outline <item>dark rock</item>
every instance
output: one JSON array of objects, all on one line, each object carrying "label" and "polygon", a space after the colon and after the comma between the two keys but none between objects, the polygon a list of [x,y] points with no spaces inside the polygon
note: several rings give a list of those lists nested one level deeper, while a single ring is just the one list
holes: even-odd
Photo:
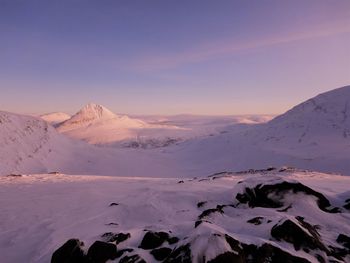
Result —
[{"label": "dark rock", "polygon": [[278,224],[273,227],[271,231],[271,236],[278,240],[283,240],[287,242],[292,244],[296,250],[300,250],[301,248],[318,249],[323,250],[321,251],[329,252],[325,245],[321,242],[319,233],[309,224],[311,231],[307,228],[310,233],[306,233],[299,225],[288,219],[281,224]]},{"label": "dark rock", "polygon": [[127,253],[133,252],[133,249],[129,248],[125,248],[127,249],[122,249],[117,251],[117,257],[116,255],[117,258],[121,257],[124,253],[129,252]]},{"label": "dark rock", "polygon": [[179,238],[177,237],[169,237],[171,238],[167,238],[169,239],[167,240],[170,245],[177,243],[179,240]]},{"label": "dark rock", "polygon": [[298,182],[285,182],[278,183],[271,185],[266,185],[260,184],[253,188],[245,188],[244,193],[238,193],[235,198],[241,203],[247,204],[251,207],[280,208],[284,206],[283,200],[286,194],[290,192],[295,193],[303,193],[306,195],[310,195],[316,198],[318,207],[323,211],[330,213],[336,213],[341,211],[337,208],[331,208],[331,205],[328,199],[322,194]]},{"label": "dark rock", "polygon": [[86,262],[86,258],[82,249],[83,244],[84,243],[77,239],[70,239],[54,252],[51,259],[51,263],[84,263]]},{"label": "dark rock", "polygon": [[177,182],[179,183],[177,184],[184,183],[184,182],[185,181],[181,180]]},{"label": "dark rock", "polygon": [[7,177],[22,177],[22,175],[20,174],[8,174]]},{"label": "dark rock", "polygon": [[126,256],[120,259],[119,263],[145,263],[147,262],[138,255],[132,255],[130,256]]},{"label": "dark rock", "polygon": [[205,217],[209,216],[210,214],[218,212],[222,214],[225,212],[222,210],[222,206],[219,206],[219,204],[216,208],[208,209],[202,212],[198,217],[198,219],[203,219]]},{"label": "dark rock", "polygon": [[196,229],[199,225],[203,223],[203,221],[201,220],[197,220],[195,223],[195,227]]},{"label": "dark rock", "polygon": [[198,202],[197,205],[198,208],[202,207],[208,202],[206,201],[200,201],[202,202]]},{"label": "dark rock", "polygon": [[343,234],[339,234],[336,241],[340,244],[341,244],[346,248],[350,250],[350,237]]},{"label": "dark rock", "polygon": [[163,263],[192,263],[191,256],[190,244],[186,244],[186,245],[181,246],[173,250]]},{"label": "dark rock", "polygon": [[172,251],[172,249],[165,247],[161,248],[160,248],[152,250],[151,253],[154,257],[156,260],[161,261],[162,261],[168,257]]},{"label": "dark rock", "polygon": [[105,233],[101,236],[104,240],[106,242],[116,242],[117,245],[122,242],[126,240],[131,237],[130,233],[117,233],[117,234],[110,232],[106,232],[108,233]]},{"label": "dark rock", "polygon": [[152,249],[156,248],[160,246],[166,241],[169,239],[169,234],[165,232],[154,232],[148,231],[144,236],[140,246],[139,247],[143,249]]},{"label": "dark rock", "polygon": [[226,252],[224,253],[219,255],[213,259],[207,262],[210,263],[244,263],[246,262],[241,256],[236,254],[237,253],[230,252]]},{"label": "dark rock", "polygon": [[281,212],[287,212],[291,207],[292,209],[292,205],[288,205],[288,206],[282,209],[276,211]]},{"label": "dark rock", "polygon": [[230,246],[232,250],[238,253],[241,253],[241,243],[235,239],[230,236],[226,234],[225,235],[225,239],[226,241]]},{"label": "dark rock", "polygon": [[112,207],[110,206],[118,206],[120,204],[113,202],[108,206]]},{"label": "dark rock", "polygon": [[117,258],[118,254],[117,253],[117,248],[115,244],[103,242],[101,241],[95,241],[90,247],[87,255],[88,259],[94,263],[104,263],[108,260],[113,260],[113,259]]},{"label": "dark rock", "polygon": [[247,259],[250,258],[245,262],[264,263],[270,262],[297,263],[312,263],[306,259],[294,256],[270,244],[267,243],[257,248],[255,245],[243,245],[245,254]]},{"label": "dark rock", "polygon": [[120,224],[112,222],[110,223],[105,224],[105,225],[110,226],[117,226]]},{"label": "dark rock", "polygon": [[247,221],[247,222],[251,224],[258,225],[262,224],[262,220],[265,218],[262,217],[255,217],[251,219]]},{"label": "dark rock", "polygon": [[347,256],[350,255],[350,251],[348,249],[335,247],[331,246],[329,247],[330,251],[330,255],[337,259],[342,260]]},{"label": "dark rock", "polygon": [[343,207],[348,210],[350,210],[350,199],[348,199],[344,202],[346,203]]}]

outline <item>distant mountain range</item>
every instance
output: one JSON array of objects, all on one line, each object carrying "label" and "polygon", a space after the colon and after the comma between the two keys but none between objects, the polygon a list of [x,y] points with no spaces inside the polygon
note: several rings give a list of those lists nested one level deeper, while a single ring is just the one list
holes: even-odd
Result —
[{"label": "distant mountain range", "polygon": [[[283,114],[266,123],[260,124],[251,124],[245,119],[243,123],[227,120],[227,125],[217,124],[217,119],[195,121],[191,118],[187,122],[197,123],[192,126],[181,127],[162,119],[162,122],[148,121],[115,114],[101,105],[89,103],[74,115],[60,123],[58,121],[70,117],[63,114],[53,114],[41,117],[56,125],[56,129],[42,119],[5,112],[0,112],[0,154],[2,161],[0,168],[0,174],[15,172],[43,172],[58,170],[70,173],[121,175],[150,176],[176,176],[181,177],[205,175],[221,171],[233,171],[286,165],[328,172],[342,173],[350,175],[350,139],[350,121],[349,117],[350,85],[317,96],[300,104]],[[208,130],[199,136],[191,137],[187,135],[196,124],[198,129]],[[148,149],[126,149],[123,144],[109,148],[109,144],[129,139],[128,147]],[[108,147],[97,147],[70,138],[76,138],[94,144],[101,144]],[[208,123],[217,125],[217,129],[208,129]],[[176,124],[181,124],[178,119]]]}]

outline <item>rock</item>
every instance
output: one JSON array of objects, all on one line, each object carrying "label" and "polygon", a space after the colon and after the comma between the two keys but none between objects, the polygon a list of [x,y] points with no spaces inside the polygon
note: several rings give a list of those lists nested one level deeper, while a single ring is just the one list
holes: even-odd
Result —
[{"label": "rock", "polygon": [[106,242],[116,242],[117,245],[122,242],[126,240],[131,237],[130,233],[117,233],[117,234],[110,232],[106,232],[108,233],[105,233],[101,236],[104,240]]},{"label": "rock", "polygon": [[242,257],[232,252],[226,252],[224,253],[219,255],[213,259],[207,262],[210,263],[245,263],[245,260],[242,259]]},{"label": "rock", "polygon": [[306,259],[294,256],[270,244],[266,243],[259,247],[254,246],[256,245],[243,245],[244,249],[244,252],[246,256],[246,259],[250,258],[249,262],[248,260],[245,262],[263,263],[272,262],[295,263],[312,263]]},{"label": "rock", "polygon": [[225,235],[225,239],[226,241],[234,252],[239,253],[237,254],[241,253],[241,243],[235,239],[230,236],[226,234]]},{"label": "rock", "polygon": [[54,252],[51,259],[51,263],[84,263],[86,262],[86,258],[82,249],[83,244],[84,243],[77,239],[70,239]]},{"label": "rock", "polygon": [[341,244],[346,248],[350,250],[350,237],[343,234],[339,234],[336,241],[340,244]]},{"label": "rock", "polygon": [[157,261],[162,261],[168,257],[172,251],[172,249],[165,247],[161,248],[160,248],[152,250],[151,253]]},{"label": "rock", "polygon": [[170,245],[177,243],[179,240],[179,238],[177,237],[169,237],[171,238],[167,238],[169,239],[167,240]]},{"label": "rock", "polygon": [[120,259],[119,263],[145,263],[147,262],[138,255],[132,255],[130,256],[126,256]]},{"label": "rock", "polygon": [[262,220],[265,218],[262,217],[255,217],[247,221],[247,223],[254,224],[254,225],[258,225],[262,224]]},{"label": "rock", "polygon": [[117,246],[111,243],[107,243],[102,241],[95,241],[90,247],[87,255],[88,259],[94,263],[104,263],[108,260],[112,260],[117,258],[118,254],[117,253]]},{"label": "rock", "polygon": [[117,250],[117,258],[121,257],[124,253],[128,252],[129,253],[134,251],[135,250],[131,248],[127,248],[125,249]]},{"label": "rock", "polygon": [[186,245],[181,246],[173,250],[163,263],[192,263],[191,256],[190,244],[186,244]]},{"label": "rock", "polygon": [[345,201],[345,205],[343,207],[348,210],[350,210],[350,199],[348,199]]},{"label": "rock", "polygon": [[112,203],[111,202],[109,206],[111,207],[112,206],[118,206],[120,204],[113,202]]},{"label": "rock", "polygon": [[198,208],[202,207],[208,202],[206,201],[200,201],[202,202],[198,202],[197,205]]},{"label": "rock", "polygon": [[22,175],[20,174],[9,174],[5,176],[9,177],[22,177]]},{"label": "rock", "polygon": [[336,213],[341,211],[337,208],[331,208],[331,205],[328,199],[322,194],[298,182],[289,182],[285,181],[283,182],[270,185],[269,184],[263,185],[264,184],[259,184],[253,188],[246,187],[243,193],[237,193],[236,198],[240,203],[247,204],[251,207],[279,208],[290,204],[284,204],[283,201],[286,194],[291,193],[295,194],[298,193],[303,193],[306,195],[310,195],[315,197],[317,201],[318,206],[322,211],[330,213]]},{"label": "rock", "polygon": [[156,232],[148,231],[144,236],[140,246],[139,247],[143,249],[152,249],[156,248],[160,246],[166,241],[169,239],[169,234],[165,232]]},{"label": "rock", "polygon": [[[278,240],[278,241],[283,240],[287,242],[292,244],[296,250],[300,250],[301,248],[312,249],[319,249],[328,253],[329,251],[321,241],[320,236],[316,229],[313,228],[311,231],[307,228],[309,231],[309,233],[305,232],[298,224],[288,219],[281,223],[274,226],[271,231],[271,236]],[[309,223],[307,227],[312,227]]]},{"label": "rock", "polygon": [[208,216],[213,213],[217,213],[217,212],[222,214],[224,213],[223,208],[225,206],[219,205],[218,204],[216,208],[208,209],[202,212],[198,217],[199,220],[203,219],[203,218]]}]

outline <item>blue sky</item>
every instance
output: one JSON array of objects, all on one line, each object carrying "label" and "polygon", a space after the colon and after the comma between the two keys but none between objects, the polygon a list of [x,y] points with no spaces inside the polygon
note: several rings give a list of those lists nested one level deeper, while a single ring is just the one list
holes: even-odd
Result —
[{"label": "blue sky", "polygon": [[331,1],[314,0],[306,1],[223,1],[102,1],[78,0],[70,1],[0,0],[0,110],[24,113],[40,113],[58,111],[72,113],[88,102],[101,103],[117,113],[140,114],[175,114],[184,113],[221,115],[225,114],[281,113],[298,103],[319,93],[350,84],[350,1],[343,0]]}]

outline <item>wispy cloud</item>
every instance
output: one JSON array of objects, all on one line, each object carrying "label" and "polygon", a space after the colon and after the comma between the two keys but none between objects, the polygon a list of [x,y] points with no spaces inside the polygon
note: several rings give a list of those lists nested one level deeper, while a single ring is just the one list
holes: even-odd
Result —
[{"label": "wispy cloud", "polygon": [[324,26],[313,29],[305,30],[302,32],[295,32],[285,33],[267,38],[263,39],[258,39],[242,42],[230,39],[226,39],[219,41],[207,43],[203,43],[196,47],[192,47],[185,51],[171,54],[155,54],[139,58],[138,60],[131,63],[131,68],[141,71],[151,71],[174,68],[188,64],[201,62],[233,55],[246,51],[277,45],[285,44],[293,42],[311,39],[331,36],[350,32],[350,25],[348,21],[343,21],[330,25]]}]

